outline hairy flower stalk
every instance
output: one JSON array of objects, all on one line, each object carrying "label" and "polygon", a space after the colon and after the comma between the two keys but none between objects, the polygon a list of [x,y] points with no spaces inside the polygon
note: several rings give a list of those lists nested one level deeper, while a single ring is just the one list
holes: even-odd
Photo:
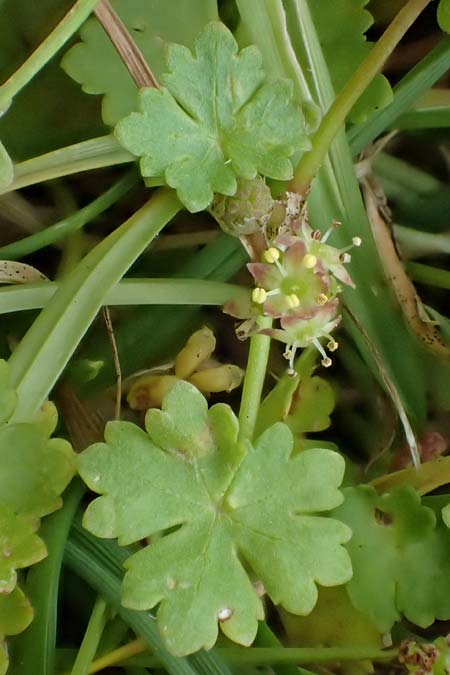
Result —
[{"label": "hairy flower stalk", "polygon": [[[277,231],[271,238],[266,230],[267,247],[263,253],[261,262],[249,263],[247,267],[257,285],[246,300],[232,301],[225,306],[225,311],[231,315],[245,320],[236,331],[241,339],[260,331],[286,344],[285,355],[289,362],[289,369],[293,373],[293,363],[298,349],[314,345],[322,356],[322,366],[329,367],[332,362],[321,342],[325,339],[328,352],[336,351],[338,344],[331,334],[340,322],[338,295],[342,284],[355,287],[345,265],[351,261],[350,249],[361,244],[360,238],[354,237],[350,246],[340,249],[329,244],[328,240],[339,223],[335,222],[325,234],[311,228],[308,219],[307,203],[294,193],[288,193],[284,205],[285,219]],[[260,330],[258,324],[259,316],[268,316],[279,321],[279,328]]]}]

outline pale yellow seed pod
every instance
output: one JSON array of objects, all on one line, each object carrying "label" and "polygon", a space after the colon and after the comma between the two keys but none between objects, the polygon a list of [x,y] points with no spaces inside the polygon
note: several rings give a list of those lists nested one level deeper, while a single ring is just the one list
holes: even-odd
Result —
[{"label": "pale yellow seed pod", "polygon": [[127,399],[129,406],[134,410],[146,410],[149,408],[160,407],[164,397],[179,380],[178,376],[166,375],[148,374],[137,379],[128,392]]},{"label": "pale yellow seed pod", "polygon": [[216,342],[213,332],[208,327],[204,326],[193,334],[188,340],[184,348],[178,354],[175,360],[175,375],[182,379],[186,379],[198,368],[200,364],[209,359],[215,348]]},{"label": "pale yellow seed pod", "polygon": [[222,365],[217,367],[206,369],[195,373],[189,378],[189,382],[199,389],[203,394],[223,392],[229,392],[236,388],[241,384],[244,373],[242,369],[235,365]]},{"label": "pale yellow seed pod", "polygon": [[303,266],[307,268],[308,269],[312,269],[316,266],[317,262],[317,259],[315,255],[311,254],[306,254],[303,259],[302,262]]},{"label": "pale yellow seed pod", "polygon": [[263,255],[263,259],[268,263],[273,263],[279,260],[280,256],[280,252],[277,248],[273,247],[271,247],[265,251]]},{"label": "pale yellow seed pod", "polygon": [[258,287],[252,291],[252,301],[256,303],[257,304],[262,304],[266,301],[267,295],[266,291],[262,288]]}]

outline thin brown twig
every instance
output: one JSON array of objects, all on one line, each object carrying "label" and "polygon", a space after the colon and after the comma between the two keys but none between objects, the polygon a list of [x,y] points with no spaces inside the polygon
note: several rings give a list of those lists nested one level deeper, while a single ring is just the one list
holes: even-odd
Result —
[{"label": "thin brown twig", "polygon": [[143,55],[124,24],[118,15],[112,7],[108,0],[101,0],[96,7],[94,12],[104,29],[136,84],[138,88],[147,87],[159,88],[158,82],[150,68],[146,62]]},{"label": "thin brown twig", "polygon": [[122,382],[122,376],[119,356],[109,309],[106,305],[103,308],[103,314],[108,334],[108,338],[111,346],[116,376],[115,404],[114,419],[116,420],[120,420],[121,412]]}]

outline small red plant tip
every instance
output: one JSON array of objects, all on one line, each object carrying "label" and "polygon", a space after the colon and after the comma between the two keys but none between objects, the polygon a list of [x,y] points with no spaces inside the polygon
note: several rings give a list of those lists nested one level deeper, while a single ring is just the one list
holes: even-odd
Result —
[{"label": "small red plant tip", "polygon": [[311,238],[316,241],[320,241],[322,238],[322,234],[320,230],[314,230],[311,235]]},{"label": "small red plant tip", "polygon": [[342,225],[342,222],[338,220],[333,220],[332,223],[332,228],[335,229],[336,229]]}]

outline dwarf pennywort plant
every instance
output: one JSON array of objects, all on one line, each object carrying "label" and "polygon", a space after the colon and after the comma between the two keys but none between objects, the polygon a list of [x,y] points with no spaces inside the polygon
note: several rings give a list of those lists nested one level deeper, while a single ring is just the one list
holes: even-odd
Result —
[{"label": "dwarf pennywort plant", "polygon": [[[338,394],[331,383],[314,374],[318,357],[325,368],[339,345],[334,334],[341,322],[343,294],[362,356],[385,386],[404,422],[411,413],[418,425],[425,420],[426,385],[420,386],[417,347],[392,296],[372,239],[344,132],[346,122],[362,124],[384,106],[396,104],[395,94],[379,70],[428,0],[408,0],[373,48],[363,34],[373,21],[364,1],[235,0],[235,34],[220,21],[216,0],[111,0],[77,0],[72,10],[16,73],[0,89],[0,112],[5,110],[20,90],[79,28],[81,41],[67,49],[60,65],[87,93],[102,95],[102,119],[112,132],[16,165],[0,141],[0,192],[67,174],[124,162],[137,163],[146,188],[159,187],[139,210],[99,242],[87,239],[85,257],[72,245],[54,284],[41,276],[17,294],[17,309],[44,308],[0,371],[0,675],[7,671],[8,653],[4,638],[24,631],[34,616],[23,570],[45,558],[46,547],[38,532],[39,519],[55,511],[76,469],[94,495],[84,513],[82,534],[91,544],[77,571],[111,603],[136,634],[142,632],[169,673],[221,672],[215,653],[183,658],[203,648],[212,649],[219,635],[245,646],[252,644],[268,609],[278,606],[295,617],[312,613],[321,587],[345,586],[346,601],[372,623],[379,637],[404,617],[422,627],[450,616],[448,597],[449,560],[448,499],[437,509],[421,500],[418,474],[392,477],[394,489],[382,496],[371,486],[341,488],[346,468],[346,486],[359,474],[330,441],[313,440],[306,435],[327,429]],[[126,373],[128,389],[118,387],[117,403],[125,392],[135,422],[108,421],[102,443],[84,442],[77,460],[68,441],[52,437],[57,423],[56,409],[46,400],[102,306],[120,304],[224,305],[224,312],[239,320],[237,336],[251,339],[246,368],[210,361],[216,342],[210,329],[171,323],[172,333],[187,331],[162,368]],[[201,232],[202,266],[184,266],[188,279],[121,279],[136,261],[146,270],[145,254],[168,223],[184,209],[190,224],[204,210],[208,229],[214,219],[225,233],[214,245],[214,261],[206,260],[212,229]],[[38,675],[55,670],[47,657],[57,644],[54,612],[35,643],[41,656]],[[284,359],[275,360],[277,381],[260,404],[272,340],[283,343]],[[96,603],[73,673],[94,657],[93,632],[103,599]],[[86,414],[73,380],[66,379],[58,393],[73,405],[61,433],[70,437],[73,408]],[[207,397],[238,389],[245,370],[239,414],[225,403],[209,404]],[[139,57],[152,74],[152,86],[138,87],[129,54]],[[143,334],[140,315],[131,328],[145,345],[158,339],[158,320]],[[226,283],[243,266],[241,243],[250,258],[242,287]],[[57,239],[36,233],[27,251],[37,251]],[[449,1],[437,4],[439,24],[449,29]],[[28,675],[35,666],[31,651],[21,662],[19,675]],[[117,350],[110,319],[108,348],[120,362],[122,339]],[[87,389],[106,359],[91,360]],[[66,545],[67,561],[76,557],[82,537]],[[73,218],[63,226],[74,236],[85,223]],[[98,550],[104,552],[108,569],[99,581]],[[191,230],[178,229],[187,251]],[[90,535],[118,540],[104,547]],[[103,210],[93,204],[88,213],[97,218]],[[413,594],[417,586],[426,590],[425,599]],[[364,244],[351,261],[350,249]],[[145,610],[136,624],[134,610]],[[132,555],[119,547],[134,545]],[[7,271],[20,264],[5,261]],[[137,181],[131,173],[127,190]],[[113,190],[116,201],[126,193]]]}]

